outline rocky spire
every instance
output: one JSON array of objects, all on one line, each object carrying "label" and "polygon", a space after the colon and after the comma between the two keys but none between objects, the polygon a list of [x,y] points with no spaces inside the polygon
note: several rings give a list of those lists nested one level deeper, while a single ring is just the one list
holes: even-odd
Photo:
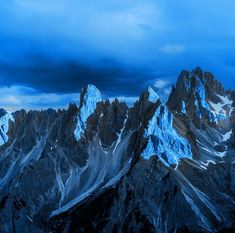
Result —
[{"label": "rocky spire", "polygon": [[80,140],[81,136],[84,132],[86,126],[86,122],[89,116],[94,112],[96,108],[96,104],[102,100],[101,97],[100,91],[93,85],[89,84],[82,89],[80,96],[80,101],[79,112],[77,118],[77,125],[74,134],[77,140]]},{"label": "rocky spire", "polygon": [[182,114],[188,117],[193,120],[194,124],[199,128],[206,123],[212,125],[216,125],[220,121],[225,120],[230,117],[229,110],[228,108],[231,107],[231,103],[229,95],[225,91],[221,83],[214,78],[213,74],[207,72],[203,72],[201,68],[197,67],[194,71],[182,71],[175,86],[173,87],[168,101],[168,105],[171,111],[176,114]]},{"label": "rocky spire", "polygon": [[14,120],[12,115],[4,110],[5,109],[0,109],[0,146],[4,145],[8,140],[8,136],[7,133],[9,129],[9,121],[12,120],[12,121]]}]

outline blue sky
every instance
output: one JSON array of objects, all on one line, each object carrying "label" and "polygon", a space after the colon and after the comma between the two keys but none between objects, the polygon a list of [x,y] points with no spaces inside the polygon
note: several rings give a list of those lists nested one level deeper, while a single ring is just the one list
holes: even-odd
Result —
[{"label": "blue sky", "polygon": [[83,0],[0,0],[0,106],[8,109],[29,108],[64,107],[70,102],[78,101],[80,89],[87,83],[94,83],[102,92],[104,98],[118,97],[132,101],[150,84],[160,89],[163,94],[169,92],[170,86],[174,83],[182,69],[192,69],[200,65],[204,70],[211,71],[223,83],[226,88],[235,88],[235,32],[234,28],[235,20],[235,15],[233,11],[235,4],[234,0],[199,0],[195,1],[181,0]]}]

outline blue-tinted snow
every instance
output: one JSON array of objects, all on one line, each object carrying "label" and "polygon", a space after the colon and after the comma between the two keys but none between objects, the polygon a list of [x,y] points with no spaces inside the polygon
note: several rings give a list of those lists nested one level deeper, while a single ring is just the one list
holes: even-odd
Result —
[{"label": "blue-tinted snow", "polygon": [[205,89],[200,79],[198,77],[197,80],[196,92],[198,96],[198,100],[199,100],[203,108],[204,108],[210,111],[209,105],[208,104],[206,100],[206,94]]},{"label": "blue-tinted snow", "polygon": [[196,99],[194,104],[197,110],[197,115],[199,118],[200,120],[202,117],[202,116],[199,106],[198,99]]},{"label": "blue-tinted snow", "polygon": [[216,95],[220,98],[220,102],[216,103],[211,102],[211,101],[209,102],[211,107],[212,114],[215,116],[216,120],[225,120],[232,116],[231,115],[233,110],[232,103],[233,105],[233,101],[228,98],[230,97],[226,96],[224,96]]},{"label": "blue-tinted snow", "polygon": [[160,105],[155,112],[151,120],[149,121],[148,126],[145,130],[144,136],[148,139],[148,143],[141,155],[144,159],[149,159],[152,155],[157,155],[160,160],[168,167],[172,165],[178,165],[180,158],[192,158],[191,147],[187,140],[182,137],[177,133],[173,127],[173,118],[171,113],[170,113],[165,105]]},{"label": "blue-tinted snow", "polygon": [[[195,101],[195,105],[197,109],[197,113],[199,118],[201,119],[202,115],[202,113],[200,107],[200,106],[204,109],[206,113],[208,118],[209,118],[210,122],[217,123],[218,123],[219,119],[220,121],[228,119],[225,111],[225,109],[224,112],[216,110],[216,106],[222,107],[218,103],[217,105],[210,102],[210,106],[208,103],[206,97],[206,92],[204,87],[200,79],[197,76],[197,84],[195,92],[195,96],[196,100]],[[224,113],[225,112],[225,115]]]},{"label": "blue-tinted snow", "polygon": [[148,95],[148,100],[153,103],[155,103],[159,98],[158,94],[149,86],[148,89],[149,97]]},{"label": "blue-tinted snow", "polygon": [[223,142],[227,142],[232,136],[233,132],[233,130],[230,130],[230,131],[224,134],[223,137]]},{"label": "blue-tinted snow", "polygon": [[8,140],[8,136],[7,133],[9,129],[9,122],[10,120],[14,121],[13,117],[10,113],[6,112],[0,117],[0,146],[4,145]]},{"label": "blue-tinted snow", "polygon": [[89,116],[94,112],[96,108],[96,104],[101,101],[101,95],[98,89],[93,85],[88,85],[87,90],[84,96],[83,102],[80,109],[77,119],[77,125],[74,134],[77,140],[80,140],[82,134],[83,134],[86,127],[86,123]]},{"label": "blue-tinted snow", "polygon": [[187,113],[186,108],[186,106],[185,101],[182,101],[182,108],[181,112],[184,114],[186,114]]}]

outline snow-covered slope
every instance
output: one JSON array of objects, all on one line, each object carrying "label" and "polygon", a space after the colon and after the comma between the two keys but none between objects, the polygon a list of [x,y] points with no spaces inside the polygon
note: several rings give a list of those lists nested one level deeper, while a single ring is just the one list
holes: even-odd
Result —
[{"label": "snow-covered slope", "polygon": [[[161,103],[155,111],[151,119],[149,120],[147,128],[145,130],[144,135],[148,140],[147,146],[143,151],[141,155],[144,159],[148,159],[152,156],[158,156],[161,162],[167,166],[178,165],[180,158],[192,158],[191,146],[187,140],[178,134],[175,130],[173,126],[173,115],[169,111],[166,105]],[[157,96],[152,89],[149,96]],[[160,98],[155,98],[155,102]]]}]

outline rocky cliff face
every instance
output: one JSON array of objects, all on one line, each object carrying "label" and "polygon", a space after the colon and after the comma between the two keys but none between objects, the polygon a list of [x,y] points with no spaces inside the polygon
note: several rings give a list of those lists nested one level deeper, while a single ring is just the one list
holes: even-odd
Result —
[{"label": "rocky cliff face", "polygon": [[23,110],[10,114],[1,109],[0,115],[0,232],[152,232],[216,232],[235,227],[235,182],[234,149],[235,145],[234,126],[234,106],[235,94],[225,90],[219,82],[209,73],[197,68],[193,72],[183,71],[172,91],[167,104],[163,103],[151,87],[144,91],[137,102],[130,109],[125,103],[117,101],[102,101],[100,91],[92,85],[85,86],[81,92],[79,107],[75,104],[69,106],[68,110],[25,111]]},{"label": "rocky cliff face", "polygon": [[230,98],[229,92],[226,92],[220,83],[216,80],[212,74],[207,72],[203,72],[200,68],[196,68],[194,71],[190,72],[186,71],[182,71],[178,80],[175,87],[173,87],[171,94],[169,98],[168,105],[172,112],[184,115],[198,128],[202,128],[208,126],[206,125],[214,126],[218,125],[220,122],[223,127],[225,120],[229,121],[232,111],[231,106],[233,102]]}]

